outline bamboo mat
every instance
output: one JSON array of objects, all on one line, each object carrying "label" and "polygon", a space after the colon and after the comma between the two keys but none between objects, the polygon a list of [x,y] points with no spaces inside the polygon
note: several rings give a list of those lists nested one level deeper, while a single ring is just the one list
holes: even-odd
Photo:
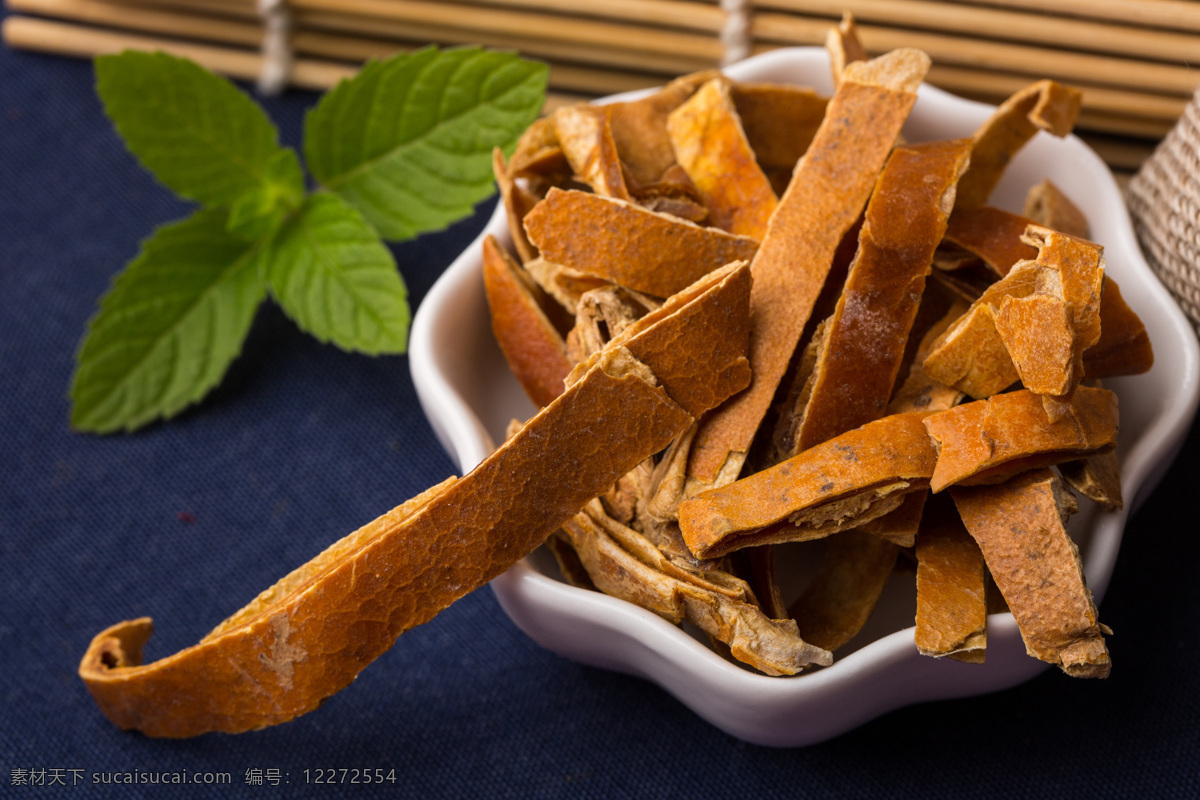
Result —
[{"label": "bamboo mat", "polygon": [[1036,78],[1052,78],[1084,89],[1084,107],[1077,129],[1120,176],[1131,176],[1176,123],[1200,81],[1200,72],[1189,65],[1200,56],[1200,0],[1010,0],[1006,2],[915,0],[603,0],[586,5],[573,0],[475,0],[466,3],[423,0],[8,0],[3,35],[8,46],[82,57],[128,48],[160,49],[193,58],[213,70],[237,78],[321,90],[352,74],[364,60],[429,44],[475,44],[516,50],[551,64],[551,105],[659,84],[679,74],[709,68],[776,47],[819,44],[846,9],[856,16],[862,42],[872,56],[902,45],[923,48],[935,61],[928,82],[963,96],[996,103]]}]

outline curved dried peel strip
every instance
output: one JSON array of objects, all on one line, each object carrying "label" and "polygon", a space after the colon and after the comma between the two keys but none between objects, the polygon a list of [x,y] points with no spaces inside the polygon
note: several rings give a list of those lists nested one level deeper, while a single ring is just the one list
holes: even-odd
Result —
[{"label": "curved dried peel strip", "polygon": [[1095,604],[1084,578],[1078,550],[1065,528],[1065,518],[1075,510],[1075,501],[1049,469],[1029,471],[995,487],[956,487],[950,491],[967,529],[979,544],[988,567],[1015,618],[1030,656],[1056,665],[1073,677],[1103,678],[1109,675],[1111,662],[1102,634],[1107,630],[1098,623]]},{"label": "curved dried peel strip", "polygon": [[924,363],[934,344],[968,308],[965,302],[954,298],[940,319],[928,328],[922,336],[911,363],[908,375],[889,402],[887,413],[894,414],[912,411],[941,411],[954,406],[963,398],[963,392],[931,378],[924,369]]},{"label": "curved dried peel strip", "polygon": [[745,581],[727,572],[711,568],[705,571],[696,570],[671,558],[644,535],[612,517],[596,501],[586,505],[581,513],[587,516],[627,551],[645,564],[665,575],[691,583],[700,588],[746,603],[757,603],[753,592]]},{"label": "curved dried peel strip", "polygon": [[622,167],[613,138],[606,107],[586,104],[574,104],[556,109],[552,116],[559,144],[569,164],[580,180],[591,186],[596,193],[625,200],[631,200],[624,178]]},{"label": "curved dried peel strip", "polygon": [[[1056,190],[1052,184],[1039,193],[1031,193],[1032,209],[1027,205],[1028,218],[988,206],[971,209],[957,208],[951,217],[945,238],[982,258],[994,272],[1004,276],[1020,260],[1037,258],[1037,248],[1021,239],[1031,222],[1074,236],[1086,236],[1086,220],[1074,219],[1074,214],[1060,206],[1068,200],[1054,200]],[[1108,377],[1143,373],[1153,365],[1153,352],[1144,325],[1136,313],[1125,302],[1115,281],[1105,274],[1100,295],[1100,339],[1082,352],[1084,374],[1089,377]]]},{"label": "curved dried peel strip", "polygon": [[[1148,371],[1153,364],[1153,351],[1143,322],[1124,300],[1116,282],[1105,273],[1100,296],[1100,336],[1098,341],[1083,352],[1083,367],[1085,376],[1096,378],[1138,374]],[[1086,239],[1089,235],[1089,226],[1086,217],[1051,181],[1047,180],[1030,189],[1026,199],[1025,215],[1044,227]]]},{"label": "curved dried peel strip", "polygon": [[1061,297],[1071,307],[1078,348],[1080,352],[1098,343],[1101,332],[1100,310],[1104,276],[1103,247],[1093,242],[1037,225],[1030,225],[1024,235],[1024,241],[1038,249],[1037,264],[1055,268],[1061,275]]},{"label": "curved dried peel strip", "polygon": [[1115,450],[1110,452],[1062,463],[1058,467],[1061,476],[1070,487],[1099,505],[1108,512],[1122,508],[1123,504],[1119,462]]},{"label": "curved dried peel strip", "polygon": [[634,200],[643,207],[649,210],[688,221],[700,225],[707,225],[708,210],[703,203],[700,194],[685,171],[677,164],[673,164],[664,174],[660,180],[652,184],[635,184],[631,178],[627,178]]},{"label": "curved dried peel strip", "polygon": [[656,297],[667,297],[683,289],[711,271],[733,261],[751,259],[758,248],[758,242],[748,237],[734,235],[716,228],[701,227],[687,221],[654,212],[633,204],[580,191],[553,189],[525,218],[525,226],[531,241],[548,260]]},{"label": "curved dried peel strip", "polygon": [[747,548],[731,554],[720,562],[726,564],[732,573],[748,583],[765,614],[774,619],[789,618],[781,587],[777,579],[776,564],[776,547],[769,546]]},{"label": "curved dried peel strip", "polygon": [[929,415],[924,423],[938,447],[937,463],[932,475],[930,487],[935,493],[953,484],[975,484],[1000,482],[1021,471],[1109,451],[1115,446],[1118,427],[1117,395],[1105,389],[1080,386],[1072,397],[1064,415],[1054,421],[1049,418],[1039,395],[1024,389],[997,395]]},{"label": "curved dried peel strip", "polygon": [[988,300],[994,298],[998,300],[1008,291],[1030,293],[1033,283],[1017,269],[1017,275],[1011,275],[998,282],[978,300],[933,343],[922,365],[924,373],[935,382],[951,387],[977,399],[997,394],[1018,381],[1020,377],[995,326],[995,310]]},{"label": "curved dried peel strip", "polygon": [[657,303],[620,286],[610,285],[585,292],[579,297],[576,308],[575,323],[567,337],[566,344],[568,358],[574,363],[583,361],[602,349],[614,337],[618,335],[636,320],[658,307]]},{"label": "curved dried peel strip", "polygon": [[521,178],[530,179],[539,184],[560,185],[570,179],[570,167],[559,144],[552,118],[542,117],[533,123],[520,138],[509,160],[507,171],[509,178],[515,180]]},{"label": "curved dried peel strip", "polygon": [[609,122],[618,153],[629,174],[638,185],[648,186],[659,182],[676,161],[667,128],[667,118],[672,111],[684,102],[703,84],[720,74],[717,70],[708,70],[680,77],[653,93],[637,100],[609,105]]},{"label": "curved dried peel strip", "polygon": [[1083,352],[1083,365],[1085,374],[1089,379],[1141,374],[1149,370],[1154,364],[1153,348],[1144,324],[1138,315],[1126,303],[1115,280],[1105,275],[1100,302],[1101,331],[1099,341]]},{"label": "curved dried peel strip", "polygon": [[954,199],[956,181],[967,166],[971,143],[970,139],[897,147],[884,166],[867,207],[858,250],[828,328],[826,340],[815,366],[811,394],[802,413],[789,456],[883,415],[893,390],[937,244],[941,240]]},{"label": "curved dried peel strip", "polygon": [[641,516],[656,523],[662,524],[676,521],[678,516],[678,505],[684,496],[687,458],[696,429],[695,424],[675,440],[656,465],[649,484],[648,491],[641,505]]},{"label": "curved dried peel strip", "polygon": [[673,111],[668,118],[668,128],[677,161],[698,191],[708,211],[708,224],[733,233],[761,240],[778,202],[770,183],[757,161],[734,105],[729,80],[717,78],[706,83],[686,102]]},{"label": "curved dried peel strip", "polygon": [[993,318],[997,334],[1004,346],[1023,385],[1038,394],[1060,397],[1069,394],[1079,377],[1080,371],[1073,367],[1078,355],[1071,306],[1060,297],[1039,291],[1022,298],[1004,297]]},{"label": "curved dried peel strip", "polygon": [[483,268],[485,292],[490,312],[493,333],[514,375],[532,401],[539,407],[547,405],[563,391],[565,379],[571,369],[565,350],[563,338],[543,311],[526,277],[493,237],[487,236],[483,246]]},{"label": "curved dried peel strip", "polygon": [[654,467],[653,456],[642,461],[626,474],[620,477],[612,487],[601,494],[599,498],[607,512],[616,519],[626,524],[631,523],[635,518],[639,501],[646,491]]},{"label": "curved dried peel strip", "polygon": [[1037,248],[1025,242],[1021,238],[1033,220],[991,206],[957,207],[950,218],[945,235],[947,241],[982,259],[995,275],[1005,276],[1018,261],[1037,259]]},{"label": "curved dried peel strip", "polygon": [[[675,401],[698,418],[705,412],[746,386],[750,380],[750,367],[745,355],[749,338],[749,299],[751,291],[750,269],[745,262],[736,262],[713,271],[686,289],[672,296],[662,306],[631,324],[611,340],[610,346],[620,345],[626,348],[639,360],[647,364]],[[695,361],[720,366],[705,372],[697,372]],[[585,367],[579,364],[568,378],[568,383]],[[712,331],[721,331],[723,335],[713,336]]]},{"label": "curved dried peel strip", "polygon": [[1050,179],[1046,179],[1030,188],[1026,196],[1023,211],[1023,215],[1033,221],[1048,228],[1070,235],[1086,239],[1090,237],[1089,223],[1083,212]]},{"label": "curved dried peel strip", "polygon": [[523,223],[524,216],[529,212],[539,199],[515,181],[510,174],[502,152],[499,147],[493,150],[493,171],[505,210],[507,226],[515,248],[522,263],[526,263],[537,257],[536,248],[529,242],[524,230]]},{"label": "curved dried peel strip", "polygon": [[871,61],[850,64],[810,148],[798,164],[792,180],[770,222],[766,236],[753,261],[751,362],[753,377],[750,387],[704,419],[694,442],[688,470],[691,478],[710,485],[721,475],[736,476],[796,348],[843,237],[859,218],[879,173],[916,99],[916,90],[928,69],[930,59],[921,51],[901,49]]},{"label": "curved dried peel strip", "polygon": [[918,491],[905,494],[900,505],[890,512],[859,525],[857,529],[900,547],[909,548],[913,546],[923,515],[925,503],[929,495],[928,491]]},{"label": "curved dried peel strip", "polygon": [[[96,637],[82,660],[80,674],[105,714],[121,728],[136,728],[152,736],[183,737],[211,731],[237,732],[279,723],[311,710],[351,682],[360,670],[388,649],[401,633],[425,621],[528,554],[580,507],[648,455],[665,446],[692,418],[652,383],[651,372],[619,347],[470,473],[413,508],[383,518],[342,545],[285,579],[285,584],[200,643],[154,663],[140,665],[141,645],[149,635],[149,622],[121,623]],[[548,468],[573,480],[541,480],[538,502],[529,502],[530,472]],[[618,406],[631,416],[616,418],[607,413]]]},{"label": "curved dried peel strip", "polygon": [[1012,158],[1038,131],[1043,130],[1059,137],[1065,136],[1072,130],[1082,104],[1082,92],[1050,80],[1042,80],[1028,86],[1008,98],[974,134],[975,144],[971,157],[971,166],[960,182],[958,204],[963,209],[985,204]]},{"label": "curved dried peel strip", "polygon": [[972,663],[983,663],[986,649],[987,601],[987,576],[982,552],[963,524],[953,505],[945,496],[931,499],[915,543],[917,600],[915,643],[921,654],[934,657],[948,657]]},{"label": "curved dried peel strip", "polygon": [[833,652],[849,642],[865,625],[876,605],[896,562],[899,546],[859,530],[851,530],[829,539],[820,570],[806,589],[789,608],[789,615],[796,620],[800,634],[806,641]]},{"label": "curved dried peel strip", "polygon": [[811,336],[790,368],[791,382],[780,409],[772,436],[772,450],[768,459],[773,462],[783,461],[795,455],[801,449],[796,446],[805,410],[811,398],[816,376],[817,365],[825,356],[831,317],[827,317],[817,324]]},{"label": "curved dried peel strip", "polygon": [[[626,348],[615,343],[589,361],[590,368],[467,476],[412,505],[354,534],[293,574],[198,645],[151,664],[141,665],[141,646],[149,634],[149,621],[122,623],[96,637],[81,663],[80,674],[105,713],[120,727],[140,729],[150,735],[177,737],[212,731],[236,732],[279,723],[311,710],[352,681],[359,671],[389,648],[402,632],[425,621],[527,555],[582,507],[647,458],[663,449],[695,419],[670,398],[671,391],[693,398],[684,385],[711,384],[745,366],[744,352],[727,343],[674,354],[684,365],[662,380]],[[703,282],[669,305],[671,311],[626,340],[653,353],[655,340],[674,340],[686,346],[696,340],[675,336],[673,325],[695,325],[706,331],[734,312],[726,306],[741,300],[741,316],[748,314],[748,290],[727,291],[749,270],[743,265]]]},{"label": "curved dried peel strip", "polygon": [[1026,296],[1011,295],[1002,297],[995,311],[996,331],[1010,356],[1022,383],[1030,390],[1060,400],[1068,398],[1083,376],[1082,354],[1099,340],[1101,332],[1100,303],[1104,277],[1102,248],[1090,242],[1030,224],[1023,239],[1039,250],[1033,271],[1034,290]]},{"label": "curved dried peel strip", "polygon": [[868,55],[860,40],[855,18],[851,12],[845,10],[838,25],[826,32],[825,47],[830,57],[832,81],[835,87],[840,84],[847,65],[854,62],[868,60]]},{"label": "curved dried peel strip", "polygon": [[731,96],[746,137],[759,165],[765,172],[785,171],[789,176],[810,145],[825,115],[829,99],[808,88],[784,84],[750,83],[732,82]]},{"label": "curved dried peel strip", "polygon": [[[833,662],[830,653],[805,642],[798,634],[793,620],[771,620],[754,604],[713,587],[711,583],[691,574],[666,574],[625,547],[641,537],[635,531],[624,529],[620,542],[613,534],[613,526],[601,526],[588,513],[580,513],[563,525],[596,586],[607,594],[630,601],[676,624],[688,619],[712,637],[728,644],[735,658],[769,675],[792,675],[813,664],[828,665]],[[664,563],[653,546],[646,542],[635,551],[653,562]]]},{"label": "curved dried peel strip", "polygon": [[926,489],[938,457],[923,423],[924,412],[888,416],[826,441],[774,466],[726,485],[697,494],[679,504],[679,522],[687,547],[699,558],[714,558],[747,546],[819,538],[860,525],[898,507],[905,493]]},{"label": "curved dried peel strip", "polygon": [[993,395],[1019,379],[1027,388],[1055,399],[1067,399],[1084,374],[1083,353],[1099,341],[1102,331],[1100,314],[1104,276],[1102,249],[1096,244],[1030,224],[1021,239],[1037,251],[1037,261],[1019,261],[1004,277],[985,290],[964,317],[935,344],[923,367],[934,379],[961,389],[976,398]]},{"label": "curved dried peel strip", "polygon": [[526,272],[541,289],[557,301],[560,306],[571,315],[576,314],[581,297],[587,292],[613,286],[611,282],[538,256],[524,265]]},{"label": "curved dried peel strip", "polygon": [[[907,378],[888,404],[887,414],[897,414],[917,411],[927,413],[948,409],[958,404],[964,396],[962,392],[932,379],[924,372],[922,364],[930,346],[966,308],[966,304],[958,300],[951,300],[944,314],[925,330],[916,349]],[[861,526],[861,530],[902,547],[912,547],[919,530],[929,492],[915,492],[906,494],[899,508]],[[930,304],[941,308],[941,301]],[[924,300],[933,300],[928,292]]]}]

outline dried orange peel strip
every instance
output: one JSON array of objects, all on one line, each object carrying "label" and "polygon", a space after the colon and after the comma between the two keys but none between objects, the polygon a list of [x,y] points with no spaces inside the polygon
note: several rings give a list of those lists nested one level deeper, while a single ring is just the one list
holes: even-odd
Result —
[{"label": "dried orange peel strip", "polygon": [[698,576],[673,569],[651,544],[634,531],[610,520],[604,525],[587,513],[580,513],[563,525],[594,584],[607,594],[630,601],[676,624],[688,620],[717,640],[727,644],[735,658],[769,675],[792,675],[811,665],[829,665],[833,661],[830,653],[803,640],[797,632],[796,623],[789,619],[769,619],[749,597],[735,594]]},{"label": "dried orange peel strip", "polygon": [[558,108],[552,116],[559,143],[568,162],[579,179],[591,186],[596,193],[625,200],[631,200],[624,178],[623,170],[612,133],[606,107],[583,104],[574,104]]},{"label": "dried orange peel strip", "polygon": [[821,568],[807,588],[789,608],[789,614],[796,620],[801,637],[812,644],[833,652],[849,642],[865,625],[875,607],[896,562],[900,547],[859,530],[851,530],[833,537],[828,542]]},{"label": "dried orange peel strip", "polygon": [[1050,465],[1112,450],[1115,446],[1118,427],[1118,407],[1116,395],[1105,389],[1082,386],[1074,393],[1065,414],[1051,421],[1040,396],[1026,389],[1000,394],[930,415],[923,421],[939,450],[936,466],[929,486],[935,493],[953,484],[997,483],[1030,468]]},{"label": "dried orange peel strip", "polygon": [[[649,366],[659,380],[668,386],[672,398],[697,418],[733,394],[745,388],[751,379],[749,362],[745,355],[749,345],[749,303],[752,290],[750,269],[745,262],[737,262],[713,271],[691,287],[669,298],[666,303],[628,326],[611,340],[609,346],[626,346],[635,357]],[[696,360],[711,366],[703,380],[696,380]],[[585,366],[576,366],[568,382]],[[721,337],[711,335],[716,330],[722,331]]]},{"label": "dried orange peel strip", "polygon": [[714,269],[737,260],[750,260],[758,249],[758,242],[748,237],[734,235],[716,228],[703,227],[626,202],[576,190],[560,190],[555,188],[525,216],[525,226],[531,241],[548,260],[656,297],[667,297],[683,289]]},{"label": "dried orange peel strip", "polygon": [[1115,451],[1109,452],[1063,463],[1058,466],[1060,474],[1070,487],[1108,511],[1120,509],[1123,505],[1119,462]]},{"label": "dried orange peel strip", "polygon": [[727,485],[702,492],[680,503],[678,511],[679,524],[687,546],[698,558],[714,558],[748,546],[814,539],[856,527],[897,507],[905,493],[927,488],[938,456],[923,423],[923,411],[885,417],[827,441],[778,464]]},{"label": "dried orange peel strip", "polygon": [[493,237],[489,236],[484,241],[482,258],[485,292],[488,303],[493,333],[511,370],[531,400],[539,407],[547,405],[563,391],[563,383],[571,368],[564,351],[565,344],[562,336],[543,310],[534,292],[538,289]]},{"label": "dried orange peel strip", "polygon": [[[1059,201],[1052,199],[1053,194],[1047,194],[1030,209],[1033,213],[1028,217],[987,206],[970,209],[957,208],[951,217],[945,238],[981,258],[994,273],[1004,276],[1020,261],[1037,259],[1038,249],[1023,238],[1031,223],[1074,236],[1081,236],[1087,229],[1086,221],[1075,219],[1078,210],[1071,206],[1072,211],[1061,211]],[[1144,373],[1153,365],[1153,352],[1143,322],[1124,300],[1117,283],[1105,274],[1100,295],[1100,339],[1083,351],[1084,376],[1097,378]]]},{"label": "dried orange peel strip", "polygon": [[[916,411],[933,412],[953,408],[963,398],[963,393],[929,378],[924,372],[922,363],[930,345],[966,308],[966,304],[956,300],[951,302],[945,314],[925,330],[918,346],[907,377],[888,403],[887,414],[896,414]],[[914,492],[905,496],[902,503],[896,510],[864,524],[859,529],[903,547],[913,547],[921,524],[928,492]]]},{"label": "dried orange peel strip", "polygon": [[931,501],[924,517],[915,542],[917,605],[914,639],[919,652],[930,657],[948,657],[973,663],[983,663],[986,647],[987,605],[985,564],[979,547],[966,530],[952,503],[944,495]]},{"label": "dried orange peel strip", "polygon": [[1020,261],[1001,279],[988,288],[961,319],[935,343],[924,363],[924,370],[935,379],[978,398],[995,394],[1018,380],[1037,393],[1056,398],[1067,398],[1084,375],[1083,352],[1098,342],[1102,331],[1100,314],[1104,276],[1102,249],[1096,244],[1031,224],[1022,239],[1039,253],[1035,261]]},{"label": "dried orange peel strip", "polygon": [[752,83],[733,82],[731,86],[731,96],[746,137],[760,167],[766,172],[785,171],[789,175],[810,145],[826,113],[829,99],[808,88],[784,84]]},{"label": "dried orange peel strip", "polygon": [[839,85],[846,68],[850,63],[867,60],[869,56],[860,39],[855,18],[851,12],[845,11],[838,25],[827,32],[825,40],[825,47],[830,57],[831,75],[834,86]]},{"label": "dried orange peel strip", "polygon": [[784,453],[789,456],[883,415],[894,386],[930,268],[934,250],[941,239],[954,202],[955,184],[967,165],[971,142],[967,139],[896,148],[885,165],[868,206],[859,239],[859,247],[827,330],[814,371],[807,403],[795,417],[793,440],[785,443]]},{"label": "dried orange peel strip", "polygon": [[657,183],[676,162],[667,127],[667,118],[672,111],[684,102],[702,85],[720,74],[715,70],[708,70],[680,77],[653,93],[637,100],[607,105],[610,127],[618,153],[633,183],[643,186]]},{"label": "dried orange peel strip", "polygon": [[[79,673],[104,713],[119,727],[138,729],[151,736],[184,737],[211,731],[239,732],[284,722],[317,707],[325,698],[346,687],[363,668],[388,649],[403,632],[432,618],[449,604],[493,578],[529,553],[582,507],[645,458],[665,447],[695,419],[670,397],[672,391],[689,394],[671,381],[661,381],[625,347],[612,346],[596,356],[571,386],[465,477],[438,487],[352,534],[283,580],[196,645],[150,664],[142,664],[142,646],[150,635],[149,619],[120,623],[96,636],[83,658]],[[713,383],[715,375],[728,373],[728,360],[744,363],[745,355],[730,346],[678,355],[691,365],[690,375],[677,368],[675,378],[686,383]],[[723,315],[728,298],[718,281],[693,292],[674,311],[713,306]],[[671,335],[670,325],[717,322],[678,314],[643,332],[643,341]]]},{"label": "dried orange peel strip", "polygon": [[517,183],[510,174],[508,166],[500,149],[496,148],[493,152],[493,171],[505,210],[507,225],[518,255],[522,263],[530,261],[537,256],[536,248],[528,241],[522,222],[523,218],[539,199]]},{"label": "dried orange peel strip", "polygon": [[1149,370],[1154,364],[1153,348],[1143,321],[1124,299],[1116,281],[1106,275],[1100,302],[1101,331],[1099,341],[1083,353],[1083,365],[1085,376],[1089,378],[1100,378],[1140,374]]},{"label": "dried orange peel strip", "polygon": [[974,134],[975,145],[971,157],[971,166],[959,185],[958,205],[963,208],[977,207],[985,204],[1013,157],[1037,133],[1043,130],[1062,138],[1072,130],[1082,105],[1082,92],[1050,80],[1042,80],[1034,83],[1009,97]]},{"label": "dried orange peel strip", "polygon": [[568,314],[573,315],[577,313],[579,301],[583,294],[591,290],[609,287],[613,284],[606,280],[557,263],[551,262],[539,256],[523,264],[524,268],[529,277],[548,295],[554,299]]},{"label": "dried orange peel strip", "polygon": [[[667,444],[692,418],[646,379],[651,373],[625,354],[626,365],[613,360],[597,368],[542,412],[469,475],[452,484],[402,519],[386,517],[371,525],[366,540],[314,560],[288,579],[286,588],[243,612],[196,645],[150,664],[140,664],[141,646],[150,633],[148,620],[121,623],[96,636],[83,659],[79,673],[105,714],[121,728],[135,728],[151,736],[182,737],[213,731],[238,732],[281,723],[313,709],[349,683],[405,631],[428,620],[458,598],[496,576],[532,550],[580,506],[647,455]],[[526,481],[536,464],[552,465],[556,473],[574,476],[572,481],[542,481],[545,490],[537,503],[529,502]],[[615,406],[637,415],[609,426],[578,426],[576,420],[598,418]]]},{"label": "dried orange peel strip", "polygon": [[1085,239],[1090,237],[1090,226],[1085,215],[1058,186],[1048,179],[1028,189],[1023,209],[1024,216],[1048,228]]},{"label": "dried orange peel strip", "polygon": [[966,250],[982,259],[995,275],[1005,276],[1018,261],[1037,259],[1037,248],[1023,241],[1022,237],[1033,220],[992,206],[979,206],[964,208],[957,208],[951,216],[945,235],[946,241]]},{"label": "dried orange peel strip", "polygon": [[[1024,385],[1036,393],[1066,398],[1083,377],[1083,353],[1099,341],[1101,333],[1100,309],[1104,278],[1103,248],[1092,242],[1031,224],[1023,237],[1024,241],[1038,249],[1037,265],[1048,269],[1045,274],[1053,278],[1051,287],[1040,286],[1028,297],[1011,297],[1003,299],[996,317],[997,330],[1011,356]],[[1043,349],[1040,337],[1044,328],[1038,322],[1044,315],[1043,308],[1053,315],[1061,313],[1067,324],[1066,352],[1060,355]]]},{"label": "dried orange peel strip", "polygon": [[719,476],[736,477],[793,354],[827,276],[840,241],[858,219],[886,159],[916,99],[916,90],[929,67],[929,57],[917,50],[901,49],[867,62],[849,64],[842,82],[829,104],[826,117],[782,198],[752,265],[754,280],[751,304],[753,318],[750,358],[753,374],[751,386],[702,420],[689,458],[689,476],[702,484],[713,484]]},{"label": "dried orange peel strip", "polygon": [[1075,501],[1049,469],[1027,471],[1004,484],[982,487],[956,487],[950,492],[966,526],[979,545],[989,569],[1016,620],[1030,656],[1058,665],[1064,672],[1075,677],[1107,678],[1112,664],[1102,634],[1108,631],[1097,620],[1097,612],[1091,593],[1086,587],[1077,547],[1064,527],[1065,518],[1075,510]]},{"label": "dried orange peel strip", "polygon": [[672,112],[668,119],[668,129],[677,161],[699,192],[708,211],[708,224],[733,233],[761,240],[778,202],[767,176],[759,165],[734,104],[729,80],[716,78],[706,83],[686,102]]}]

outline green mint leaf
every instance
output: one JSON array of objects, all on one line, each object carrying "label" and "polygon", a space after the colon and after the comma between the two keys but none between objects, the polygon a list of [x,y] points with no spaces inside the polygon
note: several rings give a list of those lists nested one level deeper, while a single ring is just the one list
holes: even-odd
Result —
[{"label": "green mint leaf", "polygon": [[98,91],[107,112],[132,153],[165,185],[183,197],[209,205],[230,206],[243,194],[269,182],[270,165],[280,150],[276,128],[257,104],[228,81],[190,61],[161,53],[126,51],[119,54],[100,56],[95,61]]},{"label": "green mint leaf", "polygon": [[444,227],[471,213],[474,205],[495,191],[490,156],[496,146],[508,150],[541,111],[548,71],[544,64],[524,60],[511,53],[466,48],[441,51],[429,48],[366,64],[359,74],[330,90],[306,117],[305,158],[316,180],[357,208],[386,239],[401,240]]},{"label": "green mint leaf", "polygon": [[272,233],[285,216],[298,208],[303,201],[305,190],[303,173],[294,150],[289,148],[279,151],[267,166],[267,181],[240,195],[230,208],[229,228],[230,232],[248,239],[257,239]]},{"label": "green mint leaf", "polygon": [[289,218],[268,245],[263,261],[267,283],[284,310],[302,329],[324,342],[331,341],[342,349],[372,354],[405,352],[409,315],[406,290],[390,250],[381,242],[377,233],[354,208],[333,194],[319,193],[309,196],[299,211]]},{"label": "green mint leaf", "polygon": [[102,300],[79,351],[71,392],[73,424],[77,429],[102,433],[135,429],[160,418],[170,417],[199,400],[222,379],[230,363],[238,355],[256,309],[266,294],[256,263],[260,245],[228,234],[226,211],[204,208],[183,221],[163,226],[144,242],[141,253],[118,275]]}]

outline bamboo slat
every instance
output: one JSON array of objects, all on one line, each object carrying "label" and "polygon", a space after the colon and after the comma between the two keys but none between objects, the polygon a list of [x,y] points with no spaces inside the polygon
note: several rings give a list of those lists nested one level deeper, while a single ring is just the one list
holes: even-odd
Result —
[{"label": "bamboo slat", "polygon": [[[1025,9],[1035,12],[1062,15],[1082,19],[1099,19],[1168,29],[1200,31],[1200,6],[1193,0],[1001,0],[1002,4],[1010,7]],[[995,5],[998,0],[962,0],[973,5]]]},{"label": "bamboo slat", "polygon": [[[1109,85],[1189,96],[1200,80],[1200,74],[1187,65],[1139,60],[980,39],[970,39],[933,32],[901,30],[879,26],[859,25],[859,33],[865,48],[873,54],[905,46],[918,48],[928,53],[935,63],[995,69],[1072,81],[1093,81],[1101,75]],[[762,13],[755,16],[753,25],[756,37],[773,42],[793,44],[818,44],[823,42],[830,25],[828,20],[780,13]]]},{"label": "bamboo slat", "polygon": [[844,11],[851,11],[861,25],[884,25],[906,29],[923,29],[955,34],[962,39],[985,39],[1026,43],[1058,49],[1069,49],[1145,58],[1150,60],[1186,62],[1195,58],[1200,51],[1200,31],[1183,31],[1133,27],[1108,21],[1057,18],[1004,8],[978,7],[957,2],[874,0],[760,0],[756,5],[762,9],[800,13],[806,16],[826,16],[825,26],[839,19]]},{"label": "bamboo slat", "polygon": [[[231,77],[252,80],[261,73],[262,57],[256,52],[212,45],[204,45],[182,40],[139,35],[93,28],[88,26],[27,17],[11,16],[4,19],[2,28],[4,40],[9,46],[71,56],[92,58],[97,55],[120,52],[125,49],[157,50],[192,59],[208,69]],[[341,63],[308,59],[296,59],[290,77],[296,87],[311,89],[326,89],[357,71],[355,67]]]},{"label": "bamboo slat", "polygon": [[[1080,86],[1086,98],[1078,127],[1085,136],[1095,136],[1113,168],[1130,170],[1177,121],[1200,80],[1191,63],[1200,52],[1200,0],[754,0],[748,32],[750,53],[793,45],[819,45],[846,9],[855,13],[862,42],[872,55],[906,45],[927,51],[935,63],[928,81],[958,95],[996,103],[1035,79],[1046,77]],[[720,65],[730,42],[726,13],[718,0],[611,0],[590,4],[564,0],[285,0],[290,15],[291,85],[321,90],[354,73],[363,61],[430,44],[475,44],[518,51],[551,65],[549,107],[599,95],[660,84],[678,75]],[[248,80],[260,73],[264,27],[256,0],[5,0],[11,15],[4,22],[4,41],[10,46],[85,57],[126,47],[163,49],[191,57],[213,70]]]}]

